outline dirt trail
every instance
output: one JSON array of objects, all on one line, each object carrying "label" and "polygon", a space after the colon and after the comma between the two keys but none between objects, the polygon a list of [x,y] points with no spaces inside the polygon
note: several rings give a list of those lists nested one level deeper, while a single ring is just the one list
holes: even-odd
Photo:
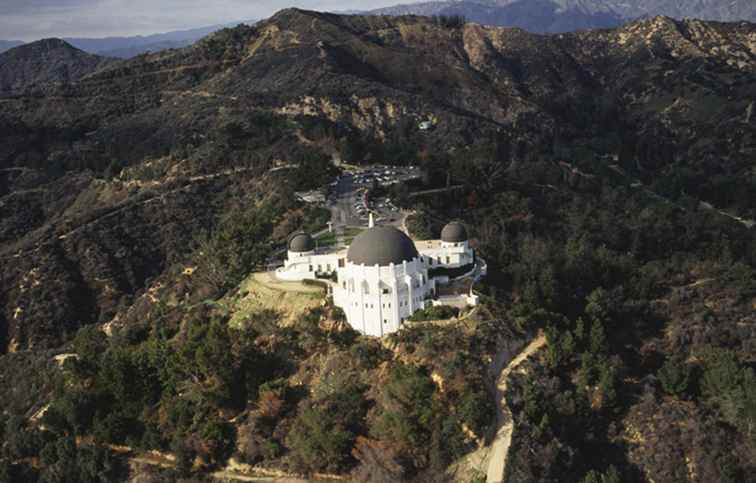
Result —
[{"label": "dirt trail", "polygon": [[756,221],[742,218],[735,215],[733,215],[722,210],[718,209],[711,204],[707,202],[701,201],[698,206],[708,210],[712,210],[722,215],[738,222],[750,229],[756,226]]},{"label": "dirt trail", "polygon": [[523,362],[546,344],[546,337],[542,334],[535,339],[512,360],[499,376],[496,390],[497,404],[497,423],[498,429],[494,440],[491,446],[487,472],[487,483],[495,483],[502,482],[504,477],[508,453],[511,443],[514,426],[511,412],[507,404],[505,397],[509,375]]}]

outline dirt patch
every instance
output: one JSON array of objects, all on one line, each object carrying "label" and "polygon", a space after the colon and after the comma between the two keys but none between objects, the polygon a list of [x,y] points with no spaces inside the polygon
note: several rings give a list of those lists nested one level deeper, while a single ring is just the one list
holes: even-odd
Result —
[{"label": "dirt patch", "polygon": [[251,274],[240,286],[237,297],[231,301],[231,325],[237,325],[243,323],[250,315],[265,310],[273,310],[281,314],[281,323],[286,324],[291,324],[309,310],[320,305],[325,298],[325,290],[321,287],[309,285],[297,282],[280,282],[269,272]]}]

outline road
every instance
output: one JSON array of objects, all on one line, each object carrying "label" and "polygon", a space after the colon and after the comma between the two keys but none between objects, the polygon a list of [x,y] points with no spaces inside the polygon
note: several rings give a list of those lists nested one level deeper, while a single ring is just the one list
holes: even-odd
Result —
[{"label": "road", "polygon": [[545,335],[541,334],[526,347],[502,371],[498,379],[496,391],[497,405],[497,423],[498,427],[496,435],[491,447],[487,472],[487,483],[497,483],[502,482],[504,478],[508,453],[511,444],[514,427],[511,411],[506,402],[505,395],[509,376],[520,364],[546,344]]},{"label": "road", "polygon": [[[638,179],[632,179],[627,175],[623,169],[616,165],[611,165],[608,167],[625,178],[631,179],[632,182],[631,187],[638,189],[639,188],[644,190],[650,196],[678,207],[684,211],[688,211],[686,209],[668,198],[664,197],[649,189]],[[699,200],[699,208],[717,212],[721,215],[738,222],[750,229],[756,226],[756,220],[751,220],[742,218],[717,208],[708,202]]]},{"label": "road", "polygon": [[715,211],[720,214],[724,216],[734,220],[742,224],[748,228],[752,228],[756,225],[756,221],[752,220],[745,219],[718,209],[711,204],[707,202],[701,201],[699,205],[702,208]]}]

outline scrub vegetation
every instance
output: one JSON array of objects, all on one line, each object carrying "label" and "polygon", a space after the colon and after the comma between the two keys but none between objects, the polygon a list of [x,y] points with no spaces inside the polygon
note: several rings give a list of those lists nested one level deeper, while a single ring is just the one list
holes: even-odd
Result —
[{"label": "scrub vegetation", "polygon": [[[470,480],[454,463],[489,442],[496,424],[494,360],[543,331],[547,345],[510,375],[506,396],[515,424],[505,475],[510,482],[747,482],[756,471],[756,391],[753,324],[756,305],[756,254],[753,102],[756,92],[752,24],[645,19],[614,29],[542,37],[514,29],[485,28],[453,18],[339,16],[289,9],[257,25],[221,31],[191,47],[106,63],[76,54],[64,43],[53,43],[62,64],[75,61],[66,80],[30,56],[0,57],[30,74],[0,93],[0,469],[0,481],[195,481],[217,470],[263,469],[313,477],[331,474],[360,482]],[[458,320],[448,308],[430,308],[417,319],[448,319],[442,324],[416,322],[381,340],[359,336],[314,285],[284,296],[272,281],[256,277],[283,248],[291,232],[324,228],[328,213],[296,201],[295,192],[328,185],[339,172],[333,163],[418,165],[423,179],[388,189],[392,201],[416,213],[406,223],[419,238],[434,238],[450,219],[464,219],[478,256],[488,264],[488,277],[474,288],[482,303]]]}]

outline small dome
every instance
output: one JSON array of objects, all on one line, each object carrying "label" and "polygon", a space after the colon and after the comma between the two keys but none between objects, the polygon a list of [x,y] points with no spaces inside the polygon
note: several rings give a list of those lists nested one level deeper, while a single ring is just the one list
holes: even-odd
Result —
[{"label": "small dome", "polygon": [[347,260],[354,264],[389,266],[391,263],[398,264],[420,257],[413,241],[403,232],[392,226],[376,226],[365,231],[354,238],[347,252]]},{"label": "small dome", "polygon": [[299,252],[297,253],[308,252],[314,250],[315,245],[313,239],[309,234],[303,232],[299,232],[290,236],[288,243],[288,250],[292,252]]},{"label": "small dome", "polygon": [[463,224],[459,222],[454,221],[446,225],[442,230],[441,235],[441,239],[443,242],[452,243],[463,242],[468,240],[467,230]]}]

